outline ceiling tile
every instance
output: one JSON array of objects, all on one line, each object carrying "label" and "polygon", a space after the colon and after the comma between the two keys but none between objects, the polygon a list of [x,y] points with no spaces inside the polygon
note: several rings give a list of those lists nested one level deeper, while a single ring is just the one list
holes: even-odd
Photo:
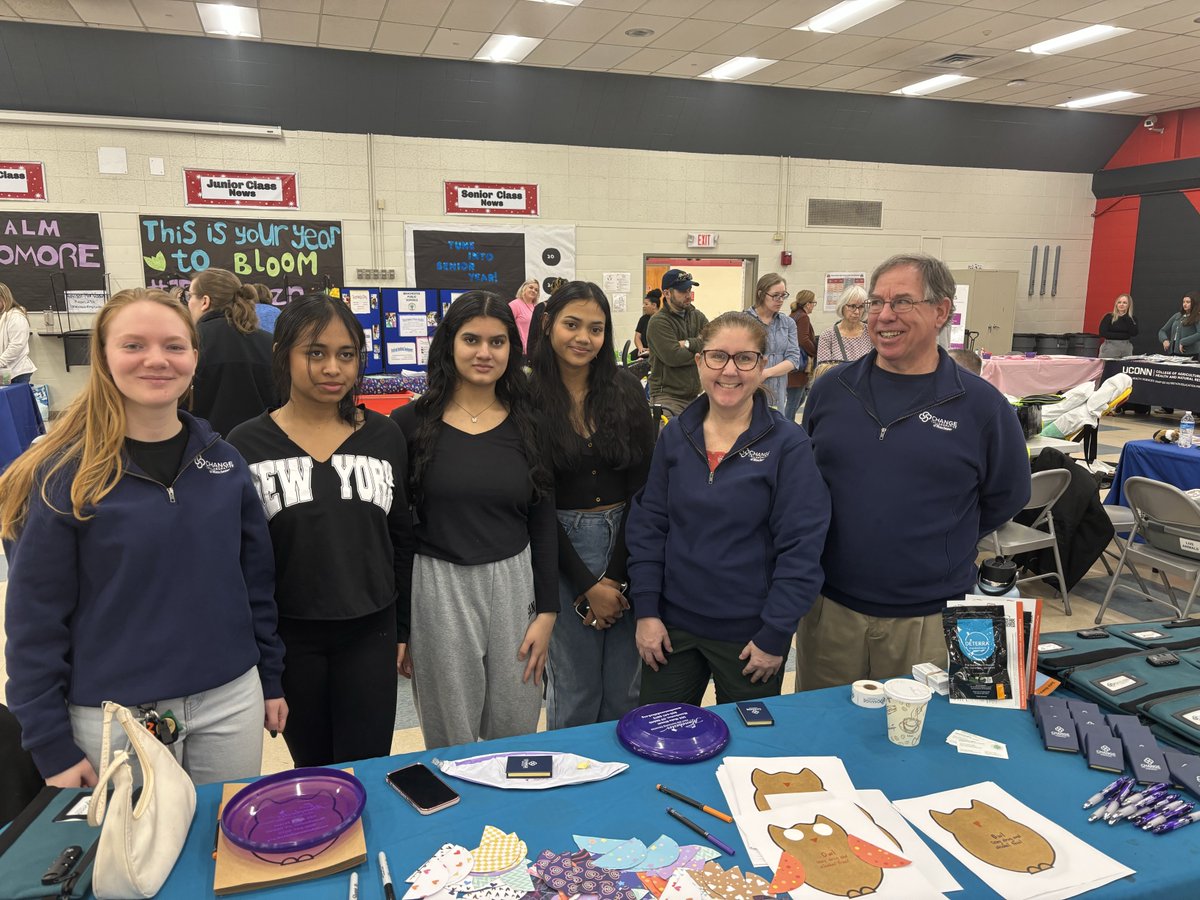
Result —
[{"label": "ceiling tile", "polygon": [[1101,60],[1076,60],[1054,71],[1049,78],[1056,84],[1083,85],[1096,83],[1096,75],[1104,73],[1113,73],[1120,68],[1107,61]]},{"label": "ceiling tile", "polygon": [[319,40],[321,46],[345,48],[366,49],[371,47],[379,24],[377,20],[360,19],[323,14],[320,18]]},{"label": "ceiling tile", "polygon": [[524,60],[532,65],[565,67],[575,59],[591,45],[586,43],[551,39],[544,39]]},{"label": "ceiling tile", "polygon": [[[1156,88],[1157,84],[1189,73],[1179,69],[1159,69],[1136,66],[1124,66],[1119,69],[1119,77],[1124,89],[1143,92]],[[1192,77],[1200,85],[1200,81],[1193,73]]]},{"label": "ceiling tile", "polygon": [[775,36],[768,39],[753,48],[753,54],[762,58],[782,59],[802,57],[804,52],[826,38],[825,34],[787,29],[778,32]]},{"label": "ceiling tile", "polygon": [[613,67],[612,71],[647,74],[655,72],[662,68],[675,62],[685,55],[684,51],[655,47],[641,49],[625,60]]},{"label": "ceiling tile", "polygon": [[257,5],[261,8],[267,8],[286,11],[312,13],[319,14],[321,10],[321,0],[258,0]]},{"label": "ceiling tile", "polygon": [[941,12],[946,7],[919,0],[907,0],[902,3],[848,29],[842,33],[880,37],[891,36],[895,31],[913,26],[929,19]]},{"label": "ceiling tile", "polygon": [[1068,13],[1081,9],[1089,5],[1089,0],[1022,0],[1022,2],[1014,5],[1014,10],[1050,18],[1056,18]]},{"label": "ceiling tile", "polygon": [[373,43],[373,50],[384,52],[414,55],[422,54],[429,42],[435,30],[433,26],[424,26],[390,22],[381,22]]},{"label": "ceiling tile", "polygon": [[897,69],[905,67],[898,60],[908,59],[915,49],[929,46],[916,41],[891,38],[883,38],[873,42],[854,51],[853,58],[855,62],[865,66],[884,64],[885,68]]},{"label": "ceiling tile", "polygon": [[774,2],[756,14],[749,16],[744,20],[745,24],[784,28],[793,28],[834,5],[837,0],[781,0],[781,2]]},{"label": "ceiling tile", "polygon": [[1174,94],[1178,92],[1196,92],[1197,84],[1197,78],[1195,74],[1189,73],[1182,73],[1178,76],[1153,84],[1153,93]]},{"label": "ceiling tile", "polygon": [[1016,51],[1040,42],[1061,36],[1075,29],[1074,25],[1051,19],[998,36],[986,37],[979,41],[980,46],[996,49]]},{"label": "ceiling tile", "polygon": [[450,0],[388,0],[382,20],[409,24],[428,25],[438,25],[450,4]]},{"label": "ceiling tile", "polygon": [[693,15],[711,0],[647,0],[638,8],[636,12],[651,15],[683,18]]},{"label": "ceiling tile", "polygon": [[544,38],[554,30],[571,11],[571,7],[553,4],[525,2],[517,2],[495,28],[496,33]]},{"label": "ceiling tile", "polygon": [[154,30],[204,32],[194,3],[177,0],[133,0],[134,7],[148,29]]},{"label": "ceiling tile", "polygon": [[550,35],[554,39],[581,41],[592,43],[598,41],[626,18],[626,14],[615,10],[603,10],[579,7],[572,11]]},{"label": "ceiling tile", "polygon": [[797,76],[803,72],[814,68],[814,64],[798,61],[784,60],[775,63],[755,73],[751,76],[741,80],[747,82],[777,85]]},{"label": "ceiling tile", "polygon": [[855,35],[846,32],[839,34],[826,35],[824,39],[802,51],[793,58],[812,63],[837,63],[851,65],[858,63],[856,52],[876,42],[876,38],[865,35]]},{"label": "ceiling tile", "polygon": [[[990,18],[942,36],[940,40],[945,43],[957,43],[967,45],[979,45],[986,41],[996,41],[1014,32],[1040,25],[1043,20],[1034,16],[1005,13]],[[1068,25],[1064,25],[1060,33],[1067,33],[1073,29]]]},{"label": "ceiling tile", "polygon": [[724,53],[733,56],[748,55],[748,51],[770,39],[779,36],[781,32],[775,29],[740,24],[734,26],[701,46],[701,52]]},{"label": "ceiling tile", "polygon": [[1079,48],[1063,55],[1076,56],[1090,58],[1106,58],[1140,48],[1159,41],[1163,39],[1163,35],[1157,32],[1143,31],[1133,31],[1108,40]]},{"label": "ceiling tile", "polygon": [[895,77],[899,74],[890,70],[861,67],[843,75],[838,76],[823,83],[821,87],[842,90],[849,90],[861,87],[884,78]]},{"label": "ceiling tile", "polygon": [[[683,22],[680,18],[645,15],[639,12],[629,16],[622,21],[601,39],[603,43],[623,45],[640,48],[651,45],[657,36],[666,33]],[[631,29],[649,29],[655,33],[640,37],[624,34]]]},{"label": "ceiling tile", "polygon": [[1176,19],[1187,17],[1189,21],[1195,18],[1200,12],[1195,0],[1168,0],[1168,2],[1160,2],[1152,4],[1144,4],[1145,8],[1118,17],[1118,21],[1112,24],[1127,25],[1120,19],[1128,19],[1136,23],[1127,27],[1146,27],[1153,26]]},{"label": "ceiling tile", "polygon": [[594,44],[573,61],[572,68],[579,68],[597,70],[607,70],[620,63],[637,52],[636,48],[626,46],[610,44]]},{"label": "ceiling tile", "polygon": [[495,32],[498,24],[510,8],[509,0],[453,0],[441,19],[440,25],[445,28],[457,28],[481,31]]},{"label": "ceiling tile", "polygon": [[696,18],[710,19],[735,23],[740,23],[762,11],[772,4],[771,0],[714,0],[701,8],[695,15]]},{"label": "ceiling tile", "polygon": [[654,37],[651,46],[677,50],[693,50],[715,37],[729,27],[728,23],[724,23],[710,20],[686,19],[665,33]]},{"label": "ceiling tile", "polygon": [[[1101,0],[1101,2],[1089,4],[1069,13],[1062,14],[1061,18],[1071,22],[1080,22],[1092,24],[1109,24],[1115,18],[1137,12],[1148,5],[1144,0]],[[1073,30],[1068,27],[1067,31]]]},{"label": "ceiling tile", "polygon": [[853,66],[827,65],[816,66],[787,80],[783,83],[791,86],[816,87],[828,81],[850,73],[855,70]]},{"label": "ceiling tile", "polygon": [[336,2],[330,3],[327,12],[334,13],[344,17],[363,18],[379,21],[386,6],[387,0],[336,0]]},{"label": "ceiling tile", "polygon": [[425,51],[425,55],[458,58],[473,58],[492,34],[481,32],[444,28],[437,28]]},{"label": "ceiling tile", "polygon": [[316,14],[298,13],[269,9],[260,9],[259,14],[263,40],[310,44],[314,45],[318,44],[321,17]]},{"label": "ceiling tile", "polygon": [[1155,42],[1146,44],[1138,48],[1122,50],[1104,55],[1104,59],[1110,61],[1136,63],[1148,61],[1157,61],[1165,65],[1171,65],[1176,57],[1193,58],[1200,57],[1200,37],[1192,36],[1173,36],[1163,38]]},{"label": "ceiling tile", "polygon": [[690,53],[682,56],[677,60],[659,69],[657,74],[687,77],[695,77],[727,61],[728,57],[724,55],[697,53]]},{"label": "ceiling tile", "polygon": [[606,10],[619,11],[627,13],[635,11],[644,4],[645,0],[583,0],[581,5],[586,8],[601,9]]},{"label": "ceiling tile", "polygon": [[[1185,34],[1200,34],[1200,22],[1196,22],[1197,16],[1189,14],[1184,16],[1151,25],[1140,26],[1148,33]],[[1137,27],[1130,24],[1130,20],[1119,20],[1114,24],[1119,24],[1125,27]],[[1193,12],[1198,11],[1193,8]]]},{"label": "ceiling tile", "polygon": [[132,27],[141,29],[143,24],[131,4],[128,0],[71,0],[71,5],[78,16],[85,22],[101,25],[111,25]]},{"label": "ceiling tile", "polygon": [[26,19],[60,22],[68,22],[79,23],[81,19],[67,0],[8,0],[9,5],[16,14]]},{"label": "ceiling tile", "polygon": [[919,40],[938,40],[949,34],[961,31],[992,17],[994,13],[989,10],[976,9],[969,7],[942,7],[938,15],[896,30],[888,36],[906,39]]}]

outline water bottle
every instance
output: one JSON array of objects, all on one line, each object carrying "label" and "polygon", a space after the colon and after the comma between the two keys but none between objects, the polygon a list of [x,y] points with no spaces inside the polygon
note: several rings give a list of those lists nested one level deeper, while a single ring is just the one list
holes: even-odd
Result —
[{"label": "water bottle", "polygon": [[1195,427],[1195,420],[1190,410],[1185,412],[1180,422],[1178,446],[1185,449],[1192,447]]}]

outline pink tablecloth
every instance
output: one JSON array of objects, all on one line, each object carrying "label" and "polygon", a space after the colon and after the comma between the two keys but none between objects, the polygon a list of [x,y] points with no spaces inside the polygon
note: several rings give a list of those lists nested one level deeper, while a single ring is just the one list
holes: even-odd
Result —
[{"label": "pink tablecloth", "polygon": [[1066,356],[1038,356],[1032,359],[995,357],[983,361],[981,376],[1005,394],[1019,397],[1033,394],[1065,391],[1085,382],[1097,383],[1103,371],[1103,359]]}]

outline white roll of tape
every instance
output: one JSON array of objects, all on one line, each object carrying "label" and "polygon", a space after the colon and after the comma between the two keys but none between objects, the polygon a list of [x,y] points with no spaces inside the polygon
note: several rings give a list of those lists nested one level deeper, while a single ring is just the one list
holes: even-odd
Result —
[{"label": "white roll of tape", "polygon": [[862,680],[852,683],[852,700],[858,706],[868,708],[883,708],[885,704],[885,698],[883,686],[880,682],[871,680]]}]

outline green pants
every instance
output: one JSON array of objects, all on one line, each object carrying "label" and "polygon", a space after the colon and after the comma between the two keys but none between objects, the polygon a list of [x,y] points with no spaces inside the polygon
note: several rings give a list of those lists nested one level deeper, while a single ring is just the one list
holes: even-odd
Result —
[{"label": "green pants", "polygon": [[753,683],[742,672],[746,664],[739,656],[747,642],[732,642],[703,638],[675,628],[667,628],[673,650],[668,656],[668,663],[655,672],[643,663],[639,702],[643,704],[658,702],[684,702],[700,706],[710,678],[715,684],[717,704],[780,695],[783,670],[786,666],[787,650],[779,671],[769,679]]}]

